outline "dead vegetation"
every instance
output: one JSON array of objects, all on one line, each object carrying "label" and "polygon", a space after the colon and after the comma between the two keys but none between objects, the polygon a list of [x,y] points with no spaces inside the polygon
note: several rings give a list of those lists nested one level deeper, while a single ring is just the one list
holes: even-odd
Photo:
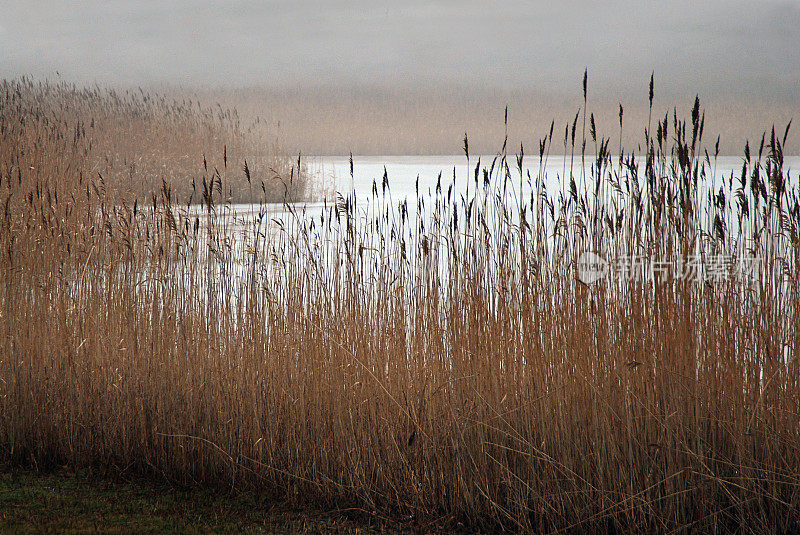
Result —
[{"label": "dead vegetation", "polygon": [[[341,504],[427,522],[460,522],[477,528],[551,532],[583,530],[637,532],[705,531],[770,533],[797,530],[800,474],[798,342],[798,205],[796,184],[783,164],[784,129],[746,147],[740,174],[712,178],[716,151],[703,140],[704,115],[697,101],[685,121],[677,112],[652,114],[638,153],[614,151],[619,134],[603,137],[586,105],[564,131],[551,125],[533,155],[507,156],[506,144],[492,161],[477,161],[463,140],[471,171],[465,195],[445,174],[432,194],[398,205],[391,200],[390,176],[378,177],[367,207],[346,196],[313,215],[287,204],[289,216],[264,231],[270,218],[264,206],[244,225],[233,226],[225,192],[245,179],[244,160],[222,159],[220,139],[207,137],[206,162],[192,156],[202,208],[186,209],[170,176],[146,206],[123,195],[113,197],[91,154],[116,133],[78,113],[64,115],[45,98],[53,88],[7,81],[0,90],[0,440],[5,461],[23,464],[100,465],[194,485],[219,484],[277,491],[290,498]],[[692,258],[760,259],[755,276],[729,267],[718,277],[607,276],[588,286],[576,278],[576,263],[588,249],[613,262],[636,256],[646,265],[688,266]],[[543,175],[522,175],[524,157],[545,161],[562,143],[577,163],[558,191],[547,191]],[[96,108],[110,106],[115,97],[92,93]]]}]

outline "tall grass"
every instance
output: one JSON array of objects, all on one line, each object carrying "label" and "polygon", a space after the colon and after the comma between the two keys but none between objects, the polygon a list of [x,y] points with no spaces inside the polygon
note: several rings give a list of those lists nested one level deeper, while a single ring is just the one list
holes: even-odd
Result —
[{"label": "tall grass", "polygon": [[[51,158],[56,151],[63,157],[79,159],[75,151],[82,151],[79,174],[96,179],[106,194],[115,199],[149,199],[160,192],[163,182],[167,182],[175,197],[186,203],[201,203],[202,185],[196,182],[198,165],[202,164],[208,172],[226,173],[229,162],[236,162],[237,170],[246,158],[251,172],[250,179],[240,173],[230,174],[226,181],[227,189],[220,192],[220,197],[232,202],[280,202],[286,200],[304,200],[315,193],[309,189],[308,169],[291,170],[296,159],[283,153],[275,140],[267,140],[255,131],[256,122],[244,124],[235,109],[224,108],[218,104],[205,106],[194,100],[149,93],[141,89],[122,91],[97,87],[79,87],[66,83],[37,82],[25,78],[3,82],[2,93],[4,99],[3,120],[7,123],[23,120],[28,127],[21,129],[21,139],[7,138],[4,149],[7,165],[14,164],[14,151],[24,158],[26,151],[35,150],[39,158]],[[53,144],[48,152],[36,146],[45,134]],[[291,188],[285,188],[291,176]]]},{"label": "tall grass", "polygon": [[[109,197],[96,173],[86,170],[89,147],[109,131],[75,135],[77,117],[61,119],[37,98],[51,89],[6,82],[0,94],[0,275],[0,442],[6,462],[99,467],[114,474],[142,473],[189,485],[214,484],[256,488],[298,500],[387,512],[420,524],[550,532],[582,530],[768,532],[798,530],[800,470],[798,352],[798,193],[784,164],[782,130],[745,149],[741,173],[715,178],[716,152],[705,149],[703,113],[697,101],[687,117],[654,113],[638,152],[610,152],[618,134],[602,138],[590,112],[583,140],[576,120],[567,125],[563,146],[588,164],[567,171],[560,191],[547,191],[546,159],[562,146],[558,128],[550,126],[534,155],[507,156],[506,143],[494,159],[478,162],[463,140],[470,177],[441,177],[434,191],[398,205],[392,198],[389,176],[377,177],[368,204],[349,194],[313,214],[287,203],[288,216],[274,219],[265,206],[244,215],[233,213],[224,196],[229,180],[241,180],[243,162],[216,171],[198,160],[196,183],[203,184],[201,209],[177,204],[167,181],[146,208],[126,197]],[[690,266],[697,259],[761,259],[754,275],[728,267],[697,279],[655,270],[632,278],[612,272],[591,285],[580,281],[577,268],[583,252],[591,250],[618,266],[634,255],[645,265]],[[539,174],[523,172],[525,158],[539,159]]]}]

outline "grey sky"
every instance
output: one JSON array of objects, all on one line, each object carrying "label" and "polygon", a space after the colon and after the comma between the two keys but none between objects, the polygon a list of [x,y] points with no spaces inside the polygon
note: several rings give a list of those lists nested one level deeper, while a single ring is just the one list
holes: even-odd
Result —
[{"label": "grey sky", "polygon": [[299,83],[425,84],[455,82],[465,85],[576,92],[584,66],[589,67],[593,90],[640,91],[654,69],[663,91],[674,92],[694,91],[789,99],[800,97],[800,0],[716,0],[707,2],[628,0],[557,2],[495,2],[491,8],[483,2],[437,1],[264,2],[244,0],[234,2],[134,1],[63,2],[0,0],[0,76],[52,76],[58,70],[64,78],[107,83],[140,84],[281,85]]}]

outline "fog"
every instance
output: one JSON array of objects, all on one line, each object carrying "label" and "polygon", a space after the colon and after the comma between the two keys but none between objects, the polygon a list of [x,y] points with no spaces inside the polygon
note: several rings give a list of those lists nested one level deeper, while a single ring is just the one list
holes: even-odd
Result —
[{"label": "fog", "polygon": [[0,42],[3,52],[0,74],[7,77],[20,74],[51,75],[56,71],[71,79],[132,84],[161,83],[247,85],[319,82],[416,84],[446,81],[468,84],[560,90],[588,65],[598,89],[633,90],[655,69],[669,91],[731,92],[797,97],[800,78],[800,2],[771,0],[690,1],[651,2],[614,0],[606,2],[498,2],[488,9],[483,2],[440,1],[436,2],[300,2],[278,1],[194,2],[110,1],[77,3],[6,1],[0,17]]},{"label": "fog", "polygon": [[[0,77],[29,76],[109,85],[192,88],[219,96],[234,88],[266,91],[271,106],[300,106],[299,114],[271,112],[274,124],[306,122],[307,132],[319,125],[298,102],[316,102],[315,114],[337,115],[324,106],[324,90],[362,95],[377,110],[376,98],[385,104],[385,113],[369,112],[374,120],[396,125],[408,100],[424,100],[427,87],[443,103],[448,92],[467,98],[483,115],[499,116],[504,101],[518,101],[516,109],[523,118],[535,113],[524,106],[557,110],[559,122],[573,113],[573,97],[580,97],[580,81],[585,67],[589,70],[591,96],[612,120],[617,102],[641,107],[651,72],[655,71],[660,107],[689,105],[697,92],[720,113],[740,110],[731,117],[718,117],[735,139],[748,135],[747,128],[789,118],[800,103],[800,0],[733,0],[649,2],[627,0],[555,2],[495,2],[491,8],[474,1],[347,2],[173,1],[34,2],[6,0],[0,13]],[[448,119],[459,103],[437,105],[438,112],[415,111],[421,117]],[[339,115],[364,107],[364,101],[335,99]],[[332,149],[298,135],[291,146],[312,142],[317,152],[336,152],[346,141]],[[473,112],[463,111],[452,131],[469,125]],[[384,150],[408,150],[414,143]],[[479,127],[487,121],[477,117],[471,124]]]}]

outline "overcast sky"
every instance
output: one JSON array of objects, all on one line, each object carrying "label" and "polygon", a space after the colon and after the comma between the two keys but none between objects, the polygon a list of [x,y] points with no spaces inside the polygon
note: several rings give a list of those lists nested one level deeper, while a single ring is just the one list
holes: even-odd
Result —
[{"label": "overcast sky", "polygon": [[737,94],[794,99],[800,96],[800,0],[664,1],[635,0],[494,2],[490,9],[484,1],[392,2],[273,1],[131,1],[63,2],[0,0],[0,76],[54,76],[57,70],[64,79],[126,84],[282,85],[300,83],[419,84],[457,82],[464,85],[501,86],[509,88],[578,91],[584,66],[588,66],[593,90],[640,91],[654,69],[661,89],[669,91],[731,92]]}]

